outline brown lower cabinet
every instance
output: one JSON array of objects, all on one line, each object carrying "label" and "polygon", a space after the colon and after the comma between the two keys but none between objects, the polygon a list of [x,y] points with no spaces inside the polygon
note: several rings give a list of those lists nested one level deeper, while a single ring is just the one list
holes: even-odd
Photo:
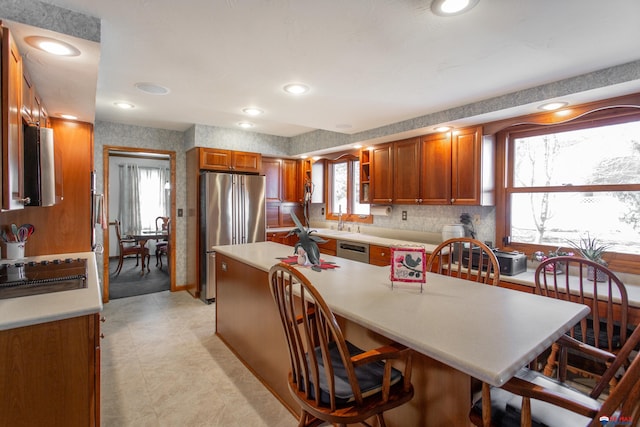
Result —
[{"label": "brown lower cabinet", "polygon": [[385,246],[370,245],[369,251],[369,255],[370,259],[369,263],[373,265],[380,266],[386,266],[390,265],[390,248]]},{"label": "brown lower cabinet", "polygon": [[0,427],[24,426],[73,427],[100,426],[100,320],[98,313],[0,331],[0,391],[2,395],[0,402]]},{"label": "brown lower cabinet", "polygon": [[[258,379],[288,410],[297,415],[301,409],[289,392],[287,378],[290,367],[286,342],[277,310],[269,289],[267,272],[227,256],[220,254],[216,259],[217,288],[216,303],[216,334]],[[413,359],[412,381],[415,391],[415,397],[407,404],[385,413],[386,424],[390,427],[432,426],[436,427],[462,426],[468,423],[467,413],[470,406],[471,380],[469,376],[415,351]],[[347,320],[337,315],[336,319],[347,339],[362,348],[376,348],[390,343],[389,339],[353,321]],[[324,271],[319,274],[333,274],[337,272]]]}]

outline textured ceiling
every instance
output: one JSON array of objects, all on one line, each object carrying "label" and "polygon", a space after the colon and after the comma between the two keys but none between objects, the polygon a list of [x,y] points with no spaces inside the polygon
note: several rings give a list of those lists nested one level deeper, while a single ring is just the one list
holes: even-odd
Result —
[{"label": "textured ceiling", "polygon": [[[252,131],[289,137],[317,129],[353,134],[559,81],[640,60],[640,2],[636,0],[614,0],[606,2],[590,0],[482,0],[467,15],[445,18],[432,14],[429,0],[251,0],[241,1],[181,0],[53,0],[49,3],[101,19],[101,43],[76,40],[88,54],[55,66],[34,52],[26,53],[36,65],[33,77],[53,115],[68,111],[87,121],[100,120],[178,130],[197,124],[233,128],[242,119],[256,123]],[[591,95],[600,97],[640,91],[640,76],[631,76],[621,86],[602,81],[600,90]],[[134,88],[136,82],[153,82],[171,89],[167,96],[148,95]],[[284,93],[281,88],[288,82],[304,82],[312,88],[309,93],[295,98]],[[240,111],[251,105],[265,110],[262,116],[250,119]],[[137,106],[131,111],[122,111],[113,106],[115,101],[129,101]],[[497,105],[491,118],[506,114]]]}]

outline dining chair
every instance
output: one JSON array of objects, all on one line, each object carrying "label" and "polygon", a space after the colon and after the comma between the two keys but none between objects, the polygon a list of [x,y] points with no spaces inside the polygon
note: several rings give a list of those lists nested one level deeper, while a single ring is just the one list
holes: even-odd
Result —
[{"label": "dining chair", "polygon": [[[484,243],[475,239],[463,237],[456,237],[444,241],[434,249],[427,262],[426,271],[443,275],[452,276],[479,283],[495,286],[499,285],[500,279],[500,268],[497,258],[492,250]],[[481,389],[488,389],[489,385],[473,378],[471,382],[471,394]]]},{"label": "dining chair", "polygon": [[[604,266],[585,258],[569,256],[562,256],[549,258],[540,263],[535,272],[536,293],[546,297],[573,301],[591,307],[590,315],[583,319],[568,332],[571,337],[595,347],[615,353],[624,345],[627,339],[628,323],[628,298],[625,286],[613,272]],[[583,376],[597,378],[605,368],[602,364],[596,364],[578,357],[571,350],[553,344],[543,374],[551,376],[559,359],[567,359],[570,355],[575,363],[562,363],[556,374],[561,381],[565,380],[566,370]]]},{"label": "dining chair", "polygon": [[[158,238],[156,240],[156,248],[155,252],[156,260],[156,267],[162,268],[162,255],[164,254],[168,257],[168,237],[162,239]],[[156,233],[157,234],[164,232],[169,236],[169,228],[170,218],[163,216],[159,216],[155,219]],[[168,264],[168,258],[167,261]]]},{"label": "dining chair", "polygon": [[[276,304],[289,350],[290,368],[288,383],[291,394],[301,407],[301,412],[298,426],[316,426],[326,422],[343,426],[354,423],[367,424],[363,421],[375,416],[379,426],[385,427],[383,413],[412,399],[414,391],[411,381],[411,349],[395,344],[365,351],[346,340],[334,315],[316,288],[295,268],[282,262],[273,266],[269,273],[270,289]],[[392,367],[392,361],[405,366]]]},{"label": "dining chair", "polygon": [[139,264],[139,256],[147,256],[147,268],[149,271],[148,262],[150,258],[148,247],[142,247],[133,239],[123,238],[121,233],[120,222],[115,219],[115,229],[119,247],[119,258],[118,265],[115,272],[116,276],[120,274],[125,257],[131,255],[136,255],[136,268]]},{"label": "dining chair", "polygon": [[500,280],[500,269],[498,261],[492,250],[484,243],[472,238],[461,237],[446,240],[436,247],[430,256],[427,262],[426,269],[429,272],[456,277],[481,283],[492,285],[498,285]]},{"label": "dining chair", "polygon": [[[636,327],[616,356],[611,353],[581,342],[569,336],[564,336],[558,341],[559,345],[582,352],[587,357],[596,358],[608,361],[608,367],[602,376],[594,385],[589,393],[579,391],[565,383],[548,377],[539,372],[524,368],[514,377],[500,387],[491,387],[471,409],[469,417],[472,423],[479,427],[508,426],[535,426],[558,427],[587,426],[592,427],[608,425],[608,421],[617,426],[640,426],[640,361],[636,349],[640,343],[640,328]],[[625,372],[616,387],[608,393],[604,393],[611,379],[626,366]]]}]

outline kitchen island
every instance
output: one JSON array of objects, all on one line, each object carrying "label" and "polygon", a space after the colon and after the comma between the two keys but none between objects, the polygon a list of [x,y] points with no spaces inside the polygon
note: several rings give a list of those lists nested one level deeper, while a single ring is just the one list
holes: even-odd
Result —
[{"label": "kitchen island", "polygon": [[19,260],[23,262],[73,258],[86,258],[86,287],[82,288],[4,299],[0,299],[0,390],[4,398],[0,400],[0,426],[29,425],[71,427],[100,426],[100,313],[103,307],[94,252],[83,252],[33,257]]},{"label": "kitchen island", "polygon": [[[423,293],[417,284],[389,284],[389,267],[379,267],[324,255],[325,260],[336,262],[339,268],[317,272],[307,268],[300,269],[317,288],[336,315],[348,339],[365,348],[394,341],[416,350],[412,380],[416,391],[414,399],[406,405],[389,412],[386,416],[389,426],[437,426],[466,425],[473,377],[494,385],[502,385],[521,367],[531,361],[588,312],[585,306],[428,273]],[[289,368],[286,345],[268,286],[267,271],[281,257],[291,256],[291,247],[269,242],[216,247],[217,298],[216,303],[216,333],[276,396],[295,414],[299,409],[289,395],[286,379]]]}]

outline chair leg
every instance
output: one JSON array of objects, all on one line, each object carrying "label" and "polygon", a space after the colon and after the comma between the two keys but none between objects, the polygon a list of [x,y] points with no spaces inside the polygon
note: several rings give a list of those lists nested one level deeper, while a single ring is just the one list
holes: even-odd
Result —
[{"label": "chair leg", "polygon": [[123,264],[123,256],[121,255],[120,254],[118,264],[115,272],[116,274],[116,276],[118,276],[122,268]]},{"label": "chair leg", "polygon": [[[150,273],[150,265],[149,267],[150,261],[150,255],[147,251],[146,255],[147,261],[146,265],[148,273],[149,271]],[[143,256],[145,256],[144,254]]]},{"label": "chair leg", "polygon": [[139,264],[139,256],[140,255],[136,254],[136,268]]},{"label": "chair leg", "polygon": [[544,369],[543,373],[545,376],[552,377],[553,371],[555,364],[559,347],[555,342],[552,346],[550,355],[547,359],[547,363]]}]

